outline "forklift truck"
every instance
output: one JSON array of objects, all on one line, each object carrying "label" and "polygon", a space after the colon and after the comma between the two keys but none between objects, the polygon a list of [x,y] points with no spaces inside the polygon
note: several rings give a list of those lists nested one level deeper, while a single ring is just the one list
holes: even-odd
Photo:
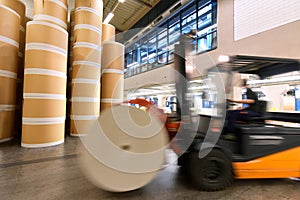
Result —
[{"label": "forklift truck", "polygon": [[[261,117],[250,118],[247,122],[237,123],[238,133],[235,139],[228,139],[222,128],[224,122],[223,117],[217,116],[203,115],[193,116],[198,118],[199,124],[195,130],[193,120],[188,121],[186,116],[190,114],[186,97],[187,89],[187,83],[185,71],[185,45],[174,46],[177,51],[175,59],[175,68],[184,78],[177,80],[176,86],[177,98],[182,105],[178,108],[177,119],[173,120],[166,125],[167,128],[172,127],[169,131],[173,136],[175,131],[177,134],[171,142],[171,147],[178,156],[178,164],[195,185],[198,189],[206,191],[216,191],[225,189],[232,184],[235,179],[284,178],[295,177],[300,178],[300,127],[288,127],[281,125],[267,124],[266,120],[274,120],[284,122],[289,122],[300,123],[300,112],[289,113],[277,112],[264,112]],[[208,70],[208,74],[212,72],[217,72],[228,73],[230,78],[231,73],[256,74],[262,79],[276,75],[300,70],[300,65],[299,60],[276,58],[237,55],[229,57],[229,61],[225,63],[221,63],[214,67]],[[192,140],[191,145],[186,149],[183,148],[191,138]],[[225,87],[230,87],[228,80]],[[173,127],[177,127],[176,131]]]}]

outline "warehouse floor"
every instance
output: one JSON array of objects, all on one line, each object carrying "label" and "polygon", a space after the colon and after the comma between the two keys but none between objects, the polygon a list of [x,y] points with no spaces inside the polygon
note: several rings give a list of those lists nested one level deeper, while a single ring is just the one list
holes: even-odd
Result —
[{"label": "warehouse floor", "polygon": [[43,199],[102,199],[149,199],[153,200],[158,199],[231,199],[253,199],[257,200],[264,199],[300,199],[300,182],[288,179],[256,180],[236,180],[232,186],[226,190],[218,192],[205,192],[197,191],[184,177],[179,171],[179,169],[174,163],[168,166],[158,174],[158,175],[151,183],[140,189],[135,191],[124,193],[111,193],[101,190],[90,183],[81,172],[76,158],[79,150],[80,140],[76,138],[67,137],[65,143],[62,145],[48,148],[30,149],[21,148],[18,139],[5,143],[0,144],[0,199],[23,199],[21,200],[32,199],[38,200]]}]

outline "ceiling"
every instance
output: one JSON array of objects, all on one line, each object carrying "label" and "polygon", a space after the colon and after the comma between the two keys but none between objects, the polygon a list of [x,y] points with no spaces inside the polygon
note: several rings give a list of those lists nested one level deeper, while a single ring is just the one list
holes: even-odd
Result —
[{"label": "ceiling", "polygon": [[138,21],[157,4],[160,0],[127,0],[123,3],[118,3],[118,0],[103,0],[104,13],[104,20],[105,18],[109,12],[113,11],[114,15],[114,16],[110,22],[110,24],[114,25],[118,31],[125,31],[129,29]]}]

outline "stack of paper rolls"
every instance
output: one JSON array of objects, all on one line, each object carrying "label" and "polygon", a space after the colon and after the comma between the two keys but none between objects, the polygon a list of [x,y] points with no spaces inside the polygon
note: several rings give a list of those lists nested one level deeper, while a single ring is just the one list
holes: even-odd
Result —
[{"label": "stack of paper rolls", "polygon": [[68,13],[68,0],[35,0],[34,3],[34,15],[33,20],[36,21],[45,21],[53,23],[60,26],[65,29],[67,29]]},{"label": "stack of paper rolls", "polygon": [[70,136],[77,136],[84,135],[86,129],[92,121],[98,118],[100,110],[100,89],[101,59],[101,50],[102,28],[103,6],[102,0],[75,0],[74,23],[73,49],[72,54],[73,58],[72,63],[72,74],[71,109],[71,117]]},{"label": "stack of paper rolls", "polygon": [[103,43],[108,42],[115,42],[115,27],[113,25],[109,24],[102,24],[102,33],[103,31],[102,37],[102,41]]},{"label": "stack of paper rolls", "polygon": [[119,104],[123,102],[124,82],[124,45],[116,42],[107,42],[103,44],[102,59],[102,65],[101,88],[101,110],[108,108],[116,104]]},{"label": "stack of paper rolls", "polygon": [[0,18],[5,20],[0,20],[0,82],[1,80],[0,89],[1,93],[0,98],[0,142],[9,140],[13,138],[14,120],[15,107],[16,103],[16,86],[17,82],[18,62],[19,43],[21,18],[20,14],[17,12],[18,8],[18,4],[11,4],[11,2],[4,1],[0,1]]},{"label": "stack of paper rolls", "polygon": [[27,23],[26,48],[25,55],[24,90],[22,137],[22,146],[30,148],[43,147],[56,145],[64,142],[64,133],[66,109],[66,84],[67,60],[68,34],[66,30],[55,24],[43,21],[33,21]]}]

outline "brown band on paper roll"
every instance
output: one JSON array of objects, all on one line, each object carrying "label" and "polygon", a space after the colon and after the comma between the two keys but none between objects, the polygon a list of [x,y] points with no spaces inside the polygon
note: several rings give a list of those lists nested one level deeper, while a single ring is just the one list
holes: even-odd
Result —
[{"label": "brown band on paper roll", "polygon": [[[4,142],[9,140],[13,138],[14,124],[14,117],[15,111],[13,110],[6,110],[8,111],[2,110],[0,113],[0,142]],[[1,106],[0,108],[1,110]]]},{"label": "brown band on paper roll", "polygon": [[103,70],[107,69],[111,69],[124,70],[124,45],[121,44],[116,42],[107,42],[103,44],[102,53],[102,61],[101,59],[102,68]]},{"label": "brown band on paper roll", "polygon": [[43,69],[46,69],[59,71],[65,73],[67,72],[66,65],[67,67],[67,57],[60,54],[49,51],[41,50],[26,50],[25,57],[25,68],[39,68],[43,67]]},{"label": "brown band on paper roll", "polygon": [[86,24],[94,26],[101,30],[102,28],[102,17],[100,12],[94,9],[89,8],[85,7],[80,7],[75,9],[74,20],[75,25],[80,24]]},{"label": "brown band on paper roll", "polygon": [[101,0],[75,0],[75,8],[82,7],[87,7],[92,8],[101,12],[103,11],[103,1]]},{"label": "brown band on paper roll", "polygon": [[2,41],[0,36],[0,70],[5,70],[17,73],[18,71],[18,49],[17,47],[13,45]]},{"label": "brown band on paper roll", "polygon": [[78,43],[74,43],[73,48],[73,62],[76,61],[88,61],[98,63],[102,62],[101,61],[101,53],[100,48],[96,47],[96,44],[95,47],[83,45],[78,45]]},{"label": "brown band on paper roll", "polygon": [[60,27],[54,24],[47,22],[36,21],[32,21],[27,23],[27,25],[26,44],[31,43],[41,43],[53,45],[61,48],[67,50],[68,46],[68,35],[67,31]]},{"label": "brown band on paper roll", "polygon": [[20,21],[20,17],[18,13],[8,7],[5,6],[0,4],[0,19],[2,19],[0,22],[0,36],[3,36],[8,38],[17,42],[19,42],[19,35]]},{"label": "brown band on paper roll", "polygon": [[54,76],[43,74],[26,74],[26,70],[25,72],[24,79],[24,93],[40,93],[59,94],[66,94],[66,77],[62,77]]},{"label": "brown band on paper roll", "polygon": [[21,24],[24,28],[25,26],[25,17],[26,7],[24,3],[22,1],[18,0],[0,0],[0,5],[4,5],[15,11],[20,15],[21,20]]},{"label": "brown band on paper roll", "polygon": [[56,18],[62,21],[67,24],[68,18],[68,11],[67,13],[68,8],[67,8],[66,4],[60,1],[48,0],[35,0],[34,3],[34,15],[38,15],[39,14],[51,16]]},{"label": "brown band on paper roll", "polygon": [[81,24],[79,24],[74,26],[74,43],[79,42],[85,42],[92,43],[97,45],[101,45],[101,42],[102,34],[101,30],[93,26],[89,25]]},{"label": "brown band on paper roll", "polygon": [[94,122],[97,118],[98,117],[94,117],[94,119],[84,120],[76,120],[72,119],[72,117],[71,116],[70,125],[70,135],[73,136],[79,136],[87,134],[87,130],[89,130],[89,129]]},{"label": "brown band on paper roll", "polygon": [[115,27],[113,25],[109,24],[102,24],[102,33],[103,31],[102,38],[102,43],[107,42],[115,42]]},{"label": "brown band on paper roll", "polygon": [[94,83],[75,82],[74,84],[74,81],[72,85],[72,89],[71,91],[72,97],[85,97],[96,98],[100,98],[100,82],[94,81]]},{"label": "brown band on paper roll", "polygon": [[79,78],[83,79],[87,79],[100,80],[101,69],[100,68],[100,63],[98,67],[97,63],[79,62],[74,62],[72,68],[72,74],[73,80],[75,77],[75,79]]},{"label": "brown band on paper roll", "polygon": [[101,112],[105,110],[106,109],[110,108],[114,106],[120,105],[122,102],[120,101],[119,103],[115,102],[116,103],[110,102],[112,103],[102,102],[100,104]]},{"label": "brown band on paper roll", "polygon": [[60,117],[64,117],[66,114],[66,100],[54,99],[49,99],[43,98],[45,99],[31,98],[26,98],[26,94],[24,94],[23,111],[23,117],[28,118],[43,118]]},{"label": "brown band on paper roll", "polygon": [[101,93],[101,98],[117,99],[121,99],[123,98],[124,84],[124,76],[123,74],[113,73],[103,73],[101,77],[101,86],[102,84]]},{"label": "brown band on paper roll", "polygon": [[64,141],[64,134],[65,124],[63,123],[59,123],[57,124],[23,124],[22,127],[22,142],[21,146],[30,148],[43,147],[51,146],[63,143]]},{"label": "brown band on paper roll", "polygon": [[71,106],[71,115],[99,115],[100,107],[100,102],[78,102],[72,101]]},{"label": "brown band on paper roll", "polygon": [[[17,76],[16,74],[13,76],[9,76],[10,72],[6,73],[4,71],[0,71],[0,89],[1,93],[0,98],[0,104],[9,105],[15,105],[16,103],[16,95],[17,79],[16,81]],[[1,113],[1,109],[0,111]]]}]

